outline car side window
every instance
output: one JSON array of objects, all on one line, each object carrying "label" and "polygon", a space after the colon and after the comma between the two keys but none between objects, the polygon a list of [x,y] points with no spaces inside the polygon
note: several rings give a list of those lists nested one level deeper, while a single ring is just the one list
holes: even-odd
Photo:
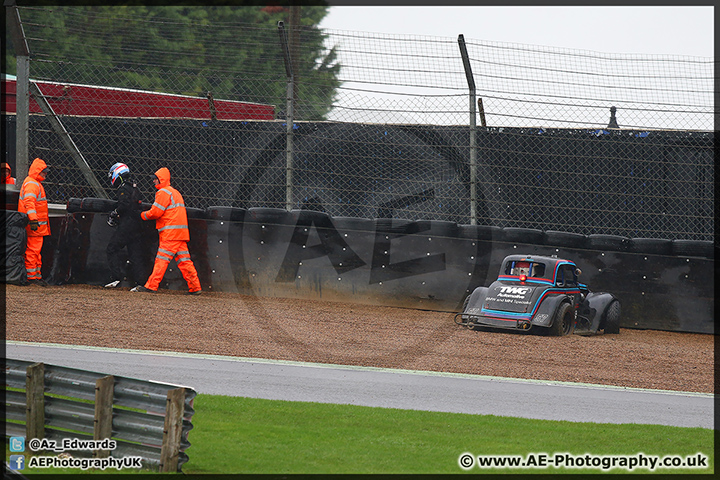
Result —
[{"label": "car side window", "polygon": [[541,263],[533,263],[531,276],[534,277],[544,277],[545,273],[545,265]]},{"label": "car side window", "polygon": [[574,269],[571,265],[562,265],[558,272],[558,276],[555,283],[559,286],[568,287],[572,287],[577,286],[577,278]]}]

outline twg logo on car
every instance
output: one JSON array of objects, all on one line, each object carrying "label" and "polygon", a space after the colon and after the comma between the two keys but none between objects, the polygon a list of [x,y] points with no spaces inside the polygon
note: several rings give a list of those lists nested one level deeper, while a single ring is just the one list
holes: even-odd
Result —
[{"label": "twg logo on car", "polygon": [[528,287],[518,287],[508,286],[504,286],[500,288],[500,293],[524,295],[532,289]]}]

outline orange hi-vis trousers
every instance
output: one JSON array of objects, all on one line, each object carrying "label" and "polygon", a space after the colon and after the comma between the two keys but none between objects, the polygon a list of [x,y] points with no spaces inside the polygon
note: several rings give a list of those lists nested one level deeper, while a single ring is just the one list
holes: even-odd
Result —
[{"label": "orange hi-vis trousers", "polygon": [[41,252],[43,244],[43,236],[29,236],[28,234],[27,238],[25,254],[24,258],[27,275],[27,280],[41,280],[41,269],[42,265]]},{"label": "orange hi-vis trousers", "polygon": [[190,293],[201,290],[200,282],[195,268],[190,256],[186,241],[175,241],[161,240],[159,246],[155,261],[153,270],[144,287],[156,292],[170,262],[174,257],[183,277],[187,283]]}]

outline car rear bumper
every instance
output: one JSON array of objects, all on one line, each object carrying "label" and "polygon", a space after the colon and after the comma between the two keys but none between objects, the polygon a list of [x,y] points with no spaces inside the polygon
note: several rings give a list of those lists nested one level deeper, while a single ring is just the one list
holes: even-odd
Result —
[{"label": "car rear bumper", "polygon": [[517,330],[528,330],[533,326],[530,320],[524,318],[512,319],[507,319],[482,315],[469,315],[460,313],[455,315],[455,321],[458,325],[470,327],[481,326],[504,329]]}]

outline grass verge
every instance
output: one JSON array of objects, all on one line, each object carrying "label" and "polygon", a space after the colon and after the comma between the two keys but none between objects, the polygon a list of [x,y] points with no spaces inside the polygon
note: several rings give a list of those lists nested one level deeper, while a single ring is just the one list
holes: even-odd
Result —
[{"label": "grass verge", "polygon": [[[631,455],[642,453],[646,456],[692,456],[699,452],[707,456],[707,469],[654,469],[654,473],[714,473],[714,432],[709,429],[627,424],[623,425],[548,421],[481,415],[457,414],[300,402],[278,401],[219,396],[198,395],[195,400],[194,428],[189,435],[192,446],[187,450],[190,460],[183,468],[184,473],[378,474],[383,473],[405,474],[486,473],[603,473],[602,468],[544,468],[462,469],[458,462],[461,454],[468,452],[474,455],[514,455],[571,453],[576,456]],[[634,472],[649,473],[649,469],[635,468]],[[612,469],[613,473],[628,473],[623,469]]]},{"label": "grass verge", "polygon": [[[194,428],[189,435],[191,446],[186,452],[191,460],[182,467],[185,474],[383,474],[521,473],[714,473],[714,431],[709,429],[627,424],[621,425],[549,421],[480,415],[458,414],[301,402],[277,401],[225,396],[198,395],[195,400]],[[532,468],[478,468],[477,456],[516,457],[535,464]],[[699,452],[707,458],[705,468],[649,468],[651,458],[697,459]],[[647,464],[628,468],[602,469],[614,457],[639,462],[647,458]],[[100,472],[62,469],[27,469],[22,473],[96,473]],[[475,457],[475,464],[469,469],[460,468],[459,459],[466,452]],[[564,467],[540,466],[545,462],[561,458],[565,459]],[[575,467],[567,467],[569,461],[575,462]],[[114,468],[104,473],[119,473]],[[587,468],[589,462],[599,466]]]}]

